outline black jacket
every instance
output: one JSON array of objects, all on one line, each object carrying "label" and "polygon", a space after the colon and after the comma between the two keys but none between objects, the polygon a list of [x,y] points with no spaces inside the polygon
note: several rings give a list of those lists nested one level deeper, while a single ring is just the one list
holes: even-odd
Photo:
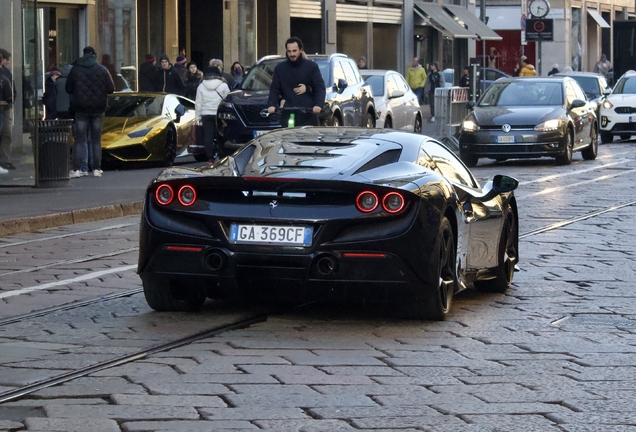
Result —
[{"label": "black jacket", "polygon": [[58,117],[57,108],[57,102],[58,90],[56,84],[50,76],[45,80],[45,91],[43,96],[42,101],[46,109],[46,120],[55,119]]},{"label": "black jacket", "polygon": [[139,92],[151,92],[155,90],[157,83],[159,72],[159,68],[152,62],[145,62],[140,66],[139,73]]},{"label": "black jacket", "polygon": [[155,91],[180,95],[184,95],[185,89],[185,85],[181,77],[177,71],[176,71],[171,65],[169,69],[159,69],[158,77],[158,81],[156,86]]},{"label": "black jacket", "polygon": [[199,71],[193,75],[188,71],[185,75],[184,81],[185,87],[185,97],[186,97],[194,101],[196,98],[197,90],[199,85],[203,79],[203,74]]},{"label": "black jacket", "polygon": [[[285,107],[312,107],[317,106],[322,108],[324,106],[326,94],[325,84],[318,66],[314,61],[300,57],[297,61],[293,62],[288,59],[278,64],[274,71],[273,80],[270,89],[268,101],[268,106],[274,106],[279,107],[281,99],[285,99]],[[302,83],[307,87],[307,91],[300,95],[295,95],[293,89]]]},{"label": "black jacket", "polygon": [[114,92],[114,84],[111,75],[105,67],[97,63],[96,57],[88,53],[75,62],[73,67],[70,72],[65,85],[65,90],[71,97],[71,107],[76,113],[93,114],[105,113],[108,95]]}]

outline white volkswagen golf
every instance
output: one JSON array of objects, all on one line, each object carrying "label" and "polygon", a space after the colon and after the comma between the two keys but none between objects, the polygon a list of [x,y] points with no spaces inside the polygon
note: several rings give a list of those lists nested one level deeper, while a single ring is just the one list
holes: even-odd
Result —
[{"label": "white volkswagen golf", "polygon": [[610,94],[608,94],[600,109],[600,129],[601,141],[604,143],[609,143],[613,141],[614,136],[618,135],[622,139],[629,139],[632,135],[636,135],[636,71],[627,71],[617,82]]}]

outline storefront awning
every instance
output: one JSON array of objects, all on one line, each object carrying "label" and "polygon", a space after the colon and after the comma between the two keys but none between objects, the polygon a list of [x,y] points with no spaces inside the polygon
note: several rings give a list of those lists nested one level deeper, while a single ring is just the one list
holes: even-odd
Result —
[{"label": "storefront awning", "polygon": [[461,25],[441,6],[435,3],[427,3],[417,0],[414,3],[414,12],[418,15],[425,21],[437,30],[450,38],[477,38],[478,36],[474,33]]},{"label": "storefront awning", "polygon": [[604,19],[596,10],[592,9],[587,9],[588,14],[592,17],[601,28],[610,28],[610,26]]},{"label": "storefront awning", "polygon": [[446,8],[461,21],[465,24],[466,28],[477,35],[480,40],[502,40],[502,37],[500,36],[483,22],[476,17],[473,13],[466,8],[459,6],[445,5],[444,7]]}]

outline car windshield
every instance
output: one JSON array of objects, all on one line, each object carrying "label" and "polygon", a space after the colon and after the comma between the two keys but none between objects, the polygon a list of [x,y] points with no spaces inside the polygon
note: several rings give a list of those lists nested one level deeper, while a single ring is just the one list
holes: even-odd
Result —
[{"label": "car windshield", "polygon": [[108,97],[108,107],[105,113],[105,117],[134,117],[138,116],[145,117],[152,117],[161,115],[164,97],[162,96],[120,96],[117,95]]},{"label": "car windshield", "polygon": [[542,106],[563,105],[563,97],[562,84],[559,80],[550,82],[546,81],[532,81],[518,80],[520,81],[496,82],[491,85],[480,100],[478,105],[481,107],[498,106]]},{"label": "car windshield", "polygon": [[571,76],[580,86],[586,94],[588,98],[593,99],[600,96],[601,92],[600,91],[598,79],[595,77],[575,76]]},{"label": "car windshield", "polygon": [[365,81],[365,83],[371,85],[372,89],[372,93],[374,97],[380,97],[384,96],[384,75],[376,75],[364,76],[363,74],[363,78]]},{"label": "car windshield", "polygon": [[[241,89],[250,91],[265,90],[269,90],[272,82],[275,67],[285,59],[277,59],[267,60],[253,66],[241,84]],[[329,63],[327,59],[312,60],[318,64],[323,79],[327,84],[329,75]]]},{"label": "car windshield", "polygon": [[636,94],[636,75],[631,77],[623,78],[619,80],[611,94]]}]

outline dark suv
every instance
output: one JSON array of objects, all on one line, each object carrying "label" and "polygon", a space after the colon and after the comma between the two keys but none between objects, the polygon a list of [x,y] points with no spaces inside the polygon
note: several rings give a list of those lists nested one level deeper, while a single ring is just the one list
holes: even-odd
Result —
[{"label": "dark suv", "polygon": [[[258,61],[251,69],[243,81],[240,89],[232,92],[219,105],[217,115],[219,141],[229,151],[263,133],[281,127],[281,113],[267,115],[267,102],[274,69],[278,63],[286,59],[282,56],[266,56]],[[326,104],[330,109],[320,117],[323,124],[334,126],[352,126],[375,127],[375,108],[371,88],[364,82],[354,60],[342,54],[308,55],[309,59],[317,63],[326,85]]]}]

